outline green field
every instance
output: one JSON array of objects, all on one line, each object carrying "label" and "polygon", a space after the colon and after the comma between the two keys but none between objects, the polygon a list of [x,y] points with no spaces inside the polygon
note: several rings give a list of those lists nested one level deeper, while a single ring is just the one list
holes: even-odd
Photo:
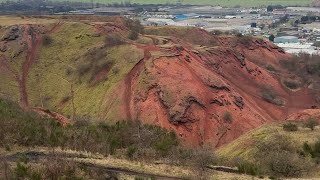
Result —
[{"label": "green field", "polygon": [[302,6],[306,6],[311,4],[312,0],[197,0],[175,0],[171,1],[167,0],[126,0],[122,1],[116,0],[94,0],[95,2],[108,3],[116,3],[127,2],[143,4],[165,4],[169,3],[174,4],[178,2],[180,2],[183,4],[204,5],[218,5],[226,7],[234,7],[239,5],[245,7],[251,7],[255,6],[257,7],[271,5],[279,5]]},{"label": "green field", "polygon": [[[274,5],[295,6],[309,6],[312,2],[314,0],[69,0],[69,2],[90,2],[106,4],[112,4],[117,3],[119,4],[129,2],[132,4],[134,3],[143,4],[173,4],[180,3],[184,4],[201,5],[210,5],[217,6],[219,5],[225,7],[233,7],[237,6],[248,7],[260,7],[270,5]],[[0,2],[5,2],[8,0],[0,0]],[[52,0],[55,1],[66,1],[64,0]]]}]

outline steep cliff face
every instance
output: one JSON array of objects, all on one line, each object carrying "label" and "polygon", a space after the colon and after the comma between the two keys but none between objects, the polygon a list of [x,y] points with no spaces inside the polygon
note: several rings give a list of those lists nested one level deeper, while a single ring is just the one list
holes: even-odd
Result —
[{"label": "steep cliff face", "polygon": [[[119,114],[123,118],[140,120],[146,123],[155,124],[175,131],[188,144],[196,146],[208,143],[218,146],[231,141],[246,132],[263,124],[283,120],[290,114],[300,109],[310,108],[316,103],[307,89],[303,88],[295,92],[284,87],[280,81],[280,76],[265,69],[268,64],[280,69],[279,60],[286,60],[291,56],[283,52],[283,50],[264,40],[250,38],[246,39],[226,37],[217,37],[214,47],[195,45],[172,36],[167,38],[167,43],[163,45],[144,46],[145,58],[126,76],[131,80],[129,84],[126,80],[117,89],[119,95],[123,94],[122,104],[125,104]],[[130,96],[125,92],[121,93],[118,89],[130,90]],[[130,84],[129,88],[122,87]],[[269,95],[274,97],[268,99]]]},{"label": "steep cliff face", "polygon": [[[105,21],[98,19],[93,22],[80,22],[82,18],[45,27],[35,26],[18,26],[12,30],[3,31],[0,47],[5,45],[6,49],[0,54],[1,69],[0,73],[1,79],[0,96],[20,102],[21,106],[27,108],[44,109],[49,109],[67,116],[89,117],[96,119],[109,121],[130,120],[139,120],[145,123],[155,124],[168,129],[174,130],[187,145],[197,146],[209,143],[215,146],[220,146],[233,140],[242,134],[263,124],[284,120],[292,113],[318,106],[314,97],[320,93],[312,91],[305,86],[295,91],[290,90],[281,84],[281,78],[289,76],[288,72],[280,66],[279,60],[287,60],[290,56],[274,45],[265,40],[246,37],[213,36],[206,32],[195,28],[179,28],[171,27],[146,29],[146,35],[140,35],[139,39],[134,41],[127,39],[128,29],[119,17],[111,22],[110,17]],[[14,57],[10,56],[18,46],[14,46],[12,42],[25,44],[21,54]],[[110,35],[121,39],[121,43],[110,46],[106,45]],[[50,44],[44,45],[43,40],[43,34],[50,36]],[[278,70],[273,72],[268,66]]]}]

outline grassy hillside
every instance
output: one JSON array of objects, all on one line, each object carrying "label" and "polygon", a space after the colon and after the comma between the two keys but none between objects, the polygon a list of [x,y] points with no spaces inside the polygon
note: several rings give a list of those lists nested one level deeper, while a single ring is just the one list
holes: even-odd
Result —
[{"label": "grassy hillside", "polygon": [[283,130],[282,124],[274,124],[270,125],[266,125],[260,128],[251,131],[245,134],[229,144],[218,149],[217,153],[224,157],[230,158],[230,159],[234,158],[239,157],[246,159],[251,159],[257,150],[255,145],[259,142],[264,141],[271,137],[273,135],[279,133],[284,136],[288,136],[296,142],[295,146],[297,149],[301,148],[304,142],[313,143],[317,141],[320,136],[320,128],[316,128],[313,132],[309,128],[300,127],[298,131],[291,132],[287,132]]},{"label": "grassy hillside", "polygon": [[[257,7],[270,5],[274,5],[295,6],[307,6],[311,4],[312,0],[259,0],[222,0],[224,1],[218,0],[202,0],[198,1],[192,0],[176,0],[172,1],[166,0],[131,0],[127,1],[123,0],[122,1],[114,0],[95,0],[94,3],[98,3],[111,4],[116,3],[120,4],[121,2],[125,3],[126,2],[144,4],[176,4],[177,2],[181,2],[182,4],[203,5],[208,5],[230,7],[240,6],[245,7]],[[76,2],[81,2],[78,0],[70,0]],[[6,0],[0,0],[0,2],[3,1],[3,2]],[[90,3],[91,1],[87,0],[86,1]],[[58,1],[64,1],[62,0],[55,0]],[[80,1],[83,2],[85,1]]]},{"label": "grassy hillside", "polygon": [[[72,94],[71,91],[74,91],[74,103],[77,116],[89,116],[95,119],[116,118],[114,114],[100,114],[103,110],[103,103],[108,95],[132,68],[137,62],[143,58],[143,50],[129,44],[109,47],[105,47],[105,35],[99,35],[95,30],[94,26],[85,23],[73,22],[68,22],[59,26],[56,31],[49,33],[45,36],[49,39],[50,43],[46,44],[42,43],[38,51],[38,56],[36,62],[30,70],[27,83],[28,99],[31,106],[36,107],[43,107],[52,109],[56,109],[65,114],[71,114],[72,109],[71,98]],[[0,82],[1,85],[0,90],[2,96],[7,97],[15,101],[19,101],[19,91],[17,82],[13,81],[9,73],[3,73]],[[20,55],[12,60],[9,55],[20,49],[12,47],[4,54],[10,59],[9,65],[17,74],[21,74],[22,66],[25,56]],[[5,27],[1,29],[5,31]],[[117,110],[110,110],[112,112]],[[1,37],[2,31],[0,32]]]},{"label": "grassy hillside", "polygon": [[[262,172],[277,175],[281,174],[286,176],[286,173],[296,176],[300,176],[303,174],[308,177],[313,176],[319,177],[319,167],[313,163],[317,164],[318,161],[317,156],[312,153],[308,154],[309,148],[314,150],[319,146],[320,130],[319,126],[313,130],[306,128],[304,124],[300,122],[301,123],[292,123],[298,126],[298,130],[289,131],[284,130],[283,124],[276,124],[266,125],[258,129],[253,130],[242,136],[229,144],[218,149],[217,154],[221,157],[229,162],[241,162],[244,167],[246,165],[247,173],[258,174]],[[277,169],[273,171],[271,166],[279,166]],[[300,171],[299,175],[294,175],[294,171]],[[301,164],[306,168],[296,166]],[[283,171],[282,167],[287,167],[287,169]],[[294,170],[295,167],[297,169],[301,168],[301,170]]]}]

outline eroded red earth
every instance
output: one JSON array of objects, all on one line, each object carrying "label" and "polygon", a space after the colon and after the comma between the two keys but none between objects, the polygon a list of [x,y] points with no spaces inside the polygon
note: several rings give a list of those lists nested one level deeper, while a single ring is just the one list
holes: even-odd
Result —
[{"label": "eroded red earth", "polygon": [[[144,51],[144,57],[134,66],[117,86],[111,96],[105,96],[105,108],[101,114],[107,113],[114,106],[118,106],[117,118],[125,120],[138,120],[144,123],[157,125],[176,132],[186,144],[193,146],[200,146],[208,143],[214,146],[220,146],[233,140],[248,131],[264,124],[279,121],[284,121],[287,117],[298,121],[303,115],[314,116],[319,119],[319,105],[315,100],[315,96],[320,94],[304,87],[296,91],[288,90],[280,81],[281,77],[290,76],[288,72],[280,66],[279,60],[285,60],[291,57],[279,48],[265,40],[257,39],[251,39],[246,44],[242,43],[235,37],[223,36],[213,37],[204,31],[196,31],[200,39],[190,38],[186,41],[177,37],[144,36],[151,39],[154,45],[147,45],[128,40],[127,42]],[[31,24],[19,27],[23,33],[19,40],[27,44],[26,57],[23,63],[21,74],[12,70],[8,65],[6,57],[0,56],[0,68],[11,75],[13,80],[18,81],[21,99],[20,103],[22,107],[28,108],[28,98],[26,88],[26,83],[30,67],[35,63],[37,51],[41,43],[41,34],[39,29],[35,30]],[[117,26],[113,23],[109,25],[104,23],[92,25],[101,36],[107,33],[116,33],[125,34],[126,29],[122,26]],[[265,101],[262,97],[262,89],[271,87],[284,104],[276,105]],[[67,124],[69,120],[55,112],[41,108],[32,108],[37,112],[46,114],[57,119],[63,124]],[[271,65],[277,69],[277,73],[266,70],[266,65]],[[211,37],[210,41],[206,42],[206,46],[199,44],[202,38],[207,38]],[[51,29],[43,32],[51,33],[58,29],[59,24]],[[216,43],[210,47],[213,38]],[[119,98],[121,103],[113,103]],[[192,39],[197,39],[194,45]]]},{"label": "eroded red earth", "polygon": [[[279,60],[287,60],[290,56],[277,47],[266,41],[253,39],[249,48],[239,45],[231,46],[233,38],[224,38],[224,45],[212,47],[196,47],[180,39],[178,44],[172,37],[170,46],[165,48],[158,46],[144,46],[145,55],[151,52],[162,53],[164,54],[146,57],[137,64],[127,76],[124,81],[125,86],[121,85],[116,90],[124,89],[122,101],[123,111],[118,114],[124,119],[140,120],[145,123],[154,124],[176,132],[186,143],[192,146],[197,146],[207,143],[220,146],[233,140],[246,132],[263,124],[285,120],[289,115],[318,105],[309,89],[303,88],[295,92],[288,89],[281,84],[280,79],[277,75],[266,70],[263,66],[269,63],[280,69]],[[284,105],[276,105],[263,100],[261,90],[266,87],[271,87],[283,101]],[[226,113],[231,114],[232,120],[225,120]],[[283,74],[288,73],[283,69]]]}]

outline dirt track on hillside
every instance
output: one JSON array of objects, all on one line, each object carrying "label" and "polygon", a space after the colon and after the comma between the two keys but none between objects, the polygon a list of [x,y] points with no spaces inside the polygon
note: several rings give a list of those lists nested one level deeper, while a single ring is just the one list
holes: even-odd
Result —
[{"label": "dirt track on hillside", "polygon": [[[24,30],[22,38],[26,43],[28,47],[26,54],[26,58],[22,66],[21,76],[19,81],[20,97],[20,106],[24,109],[28,109],[29,107],[28,97],[27,88],[27,83],[29,72],[32,66],[36,61],[38,52],[42,42],[42,35],[35,31],[37,30],[33,27],[29,25],[28,25],[24,25]],[[59,23],[55,24],[52,29],[51,29],[46,33],[48,34],[56,32],[61,25],[60,21]]]},{"label": "dirt track on hillside", "polygon": [[132,68],[126,76],[124,80],[125,86],[123,97],[125,104],[125,111],[127,120],[131,120],[133,119],[132,116],[131,107],[133,103],[132,96],[132,92],[133,90],[132,85],[133,81],[137,79],[145,65],[145,62],[151,59],[151,55],[150,51],[153,50],[158,49],[154,46],[139,46],[137,47],[143,49],[144,53],[144,57]]}]

